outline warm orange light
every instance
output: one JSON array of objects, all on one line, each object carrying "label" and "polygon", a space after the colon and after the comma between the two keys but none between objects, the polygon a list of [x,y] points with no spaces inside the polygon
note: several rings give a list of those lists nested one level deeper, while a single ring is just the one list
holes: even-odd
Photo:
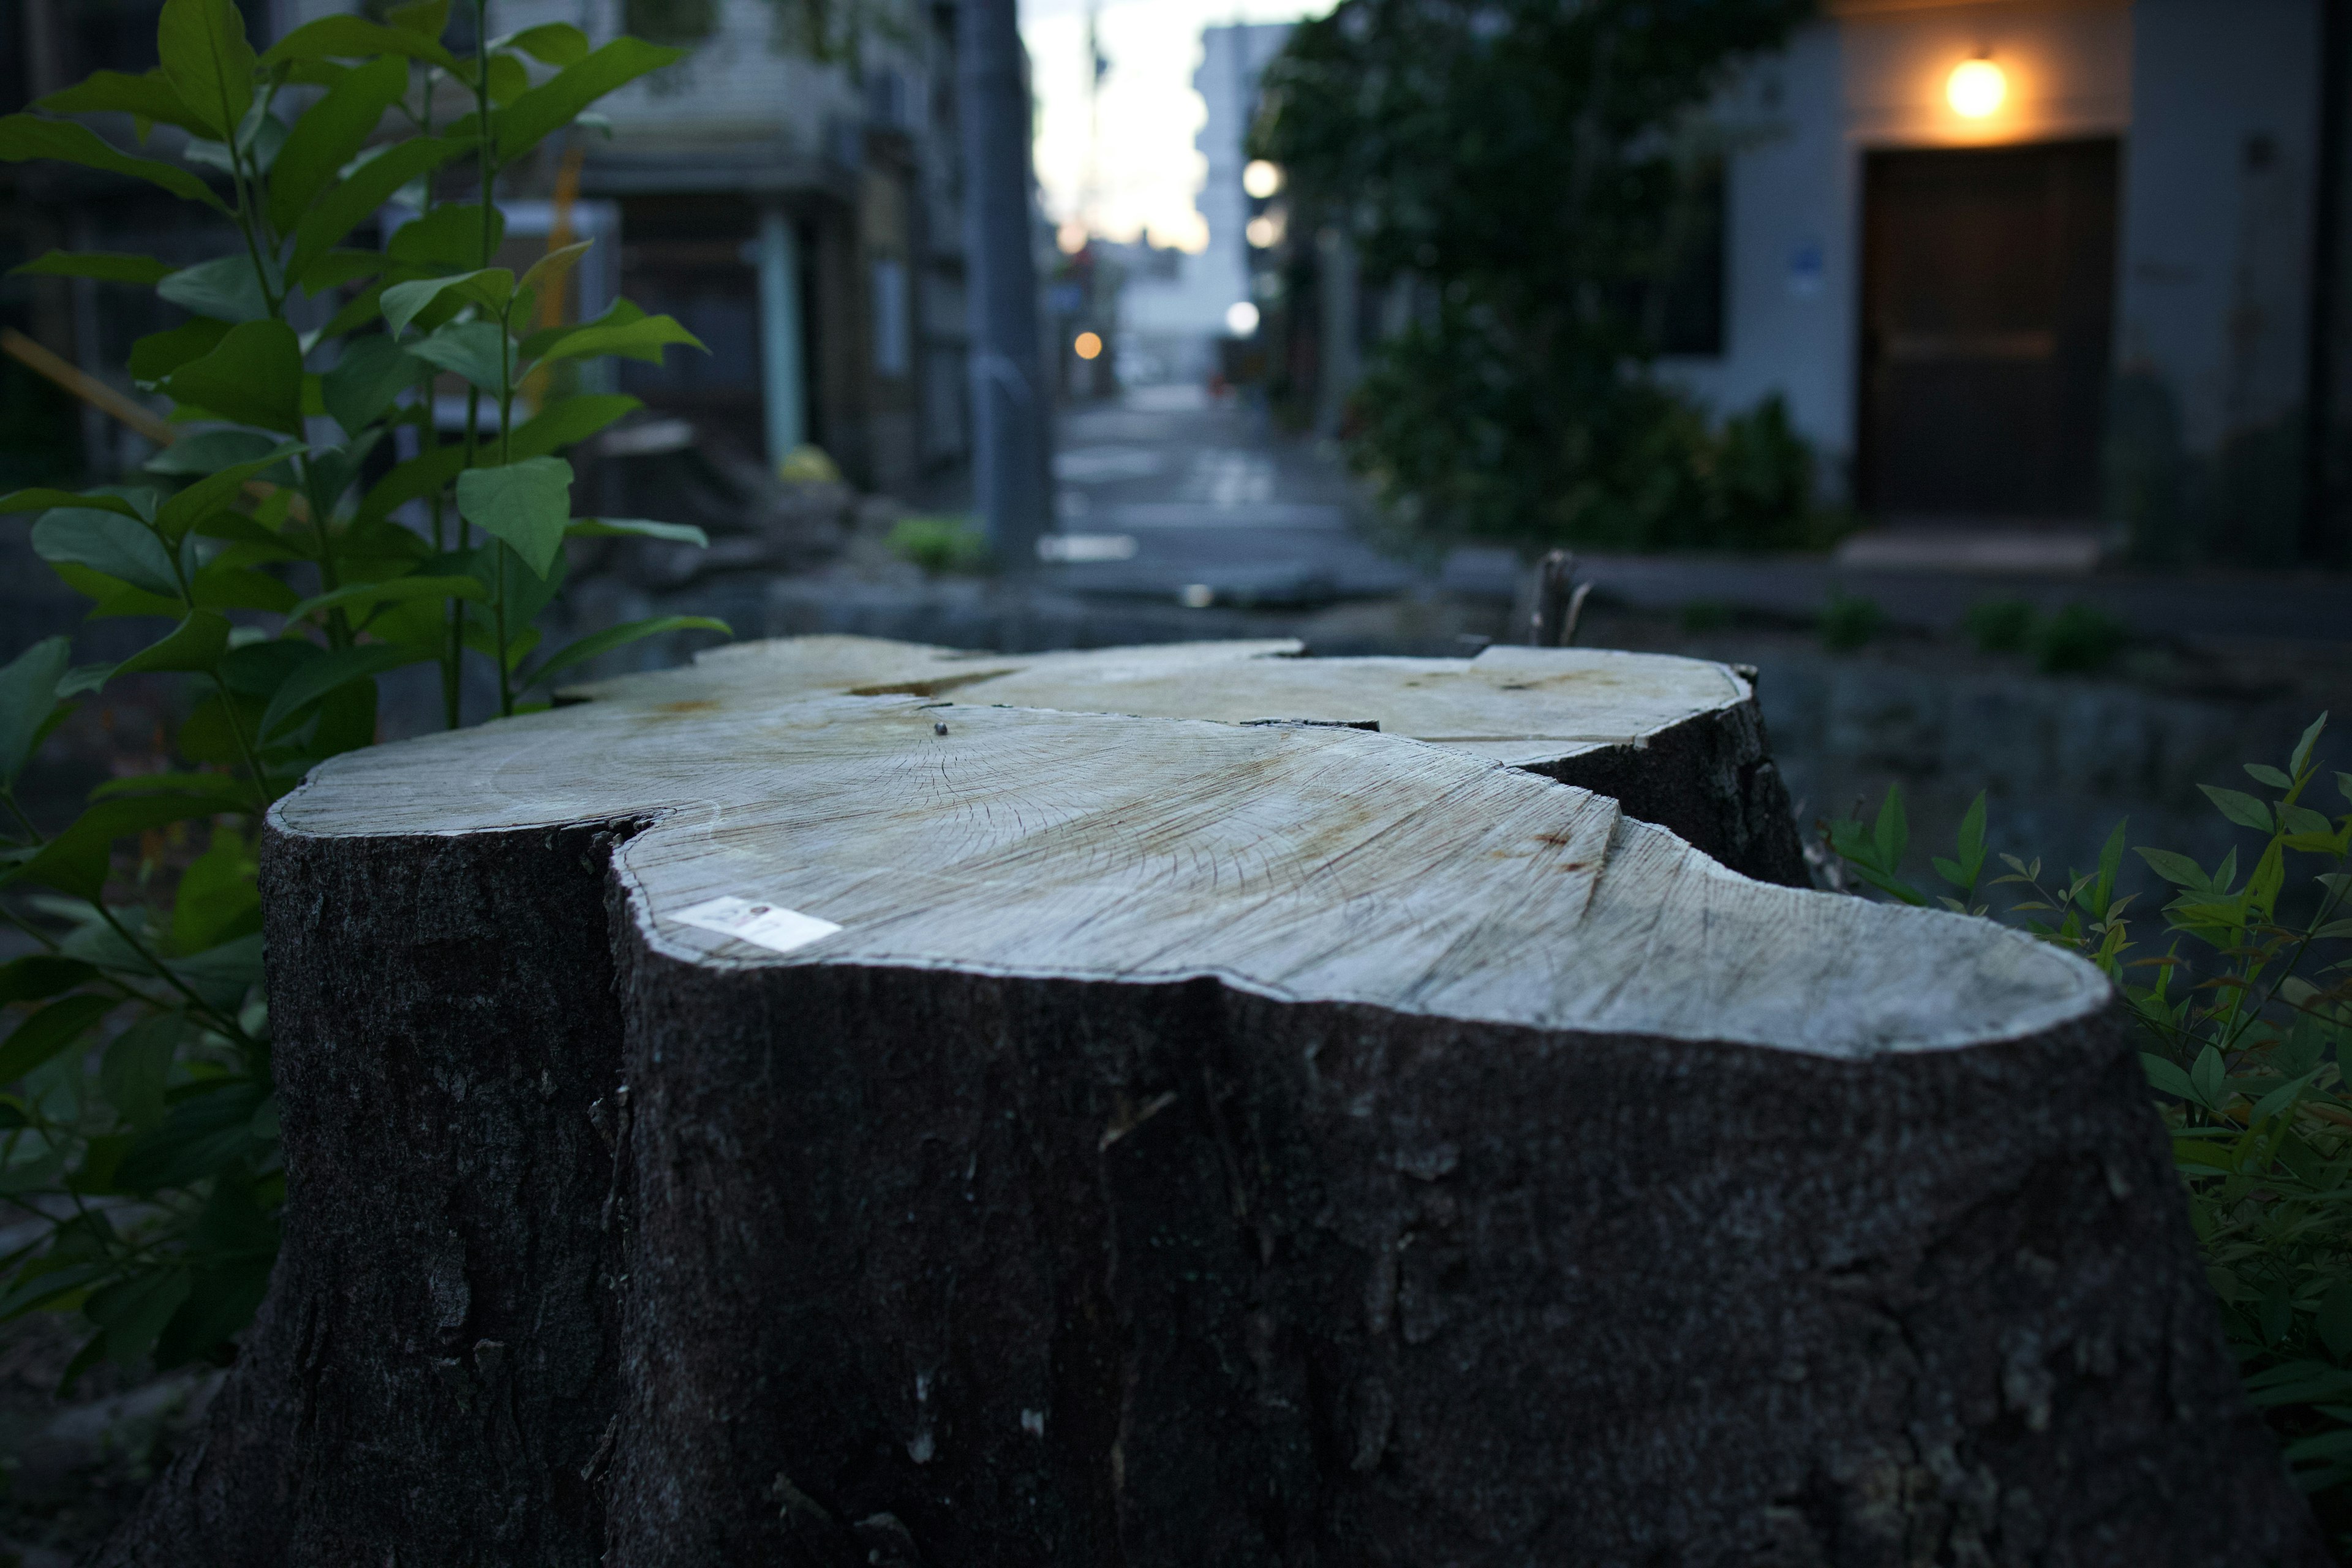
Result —
[{"label": "warm orange light", "polygon": [[1074,351],[1081,360],[1089,361],[1097,359],[1103,351],[1103,341],[1096,332],[1089,331],[1079,333],[1074,343]]},{"label": "warm orange light", "polygon": [[1947,97],[1950,107],[1963,119],[1985,119],[2000,109],[2006,97],[2006,77],[2000,67],[1989,59],[1978,58],[1964,61],[1954,68],[1948,81]]}]

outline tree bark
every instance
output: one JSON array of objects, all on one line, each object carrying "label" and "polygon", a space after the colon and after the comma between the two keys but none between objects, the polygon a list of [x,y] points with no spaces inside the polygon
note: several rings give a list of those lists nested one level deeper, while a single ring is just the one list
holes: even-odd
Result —
[{"label": "tree bark", "polygon": [[[275,812],[264,867],[289,1184],[286,1255],[208,1430],[103,1561],[113,1563],[987,1564],[1901,1564],[2320,1565],[2326,1556],[2235,1381],[2134,1052],[2095,970],[1990,923],[1754,883],[1591,794],[1444,747],[1330,725],[1217,723],[728,685],[706,666],[558,711],[336,759]],[[726,895],[834,923],[808,945],[760,945],[695,922]]]}]

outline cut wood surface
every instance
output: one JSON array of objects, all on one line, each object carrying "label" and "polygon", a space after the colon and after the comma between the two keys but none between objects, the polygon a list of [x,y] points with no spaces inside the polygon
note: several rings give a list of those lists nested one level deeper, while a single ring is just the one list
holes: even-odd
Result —
[{"label": "cut wood surface", "polygon": [[285,1255],[208,1431],[103,1560],[113,1563],[1142,1564],[2311,1564],[2326,1559],[2238,1389],[2137,1065],[2095,970],[1991,923],[1753,882],[1591,793],[1399,734],[853,695],[742,679],[751,658],[619,685],[579,707],[337,758],[275,811],[263,873],[289,1190]]},{"label": "cut wood surface", "polygon": [[690,676],[631,677],[577,689],[576,697],[625,696],[650,678],[675,701],[688,689],[719,700],[792,694],[918,695],[952,701],[1241,723],[1295,723],[1370,727],[1608,794],[1637,818],[1666,826],[1729,867],[1763,880],[1809,886],[1788,795],[1770,760],[1750,678],[1725,665],[1680,658],[1591,649],[1492,646],[1472,658],[1306,658],[1297,641],[1202,642],[1027,655],[970,652],[856,637],[824,636],[733,645],[702,655]]}]

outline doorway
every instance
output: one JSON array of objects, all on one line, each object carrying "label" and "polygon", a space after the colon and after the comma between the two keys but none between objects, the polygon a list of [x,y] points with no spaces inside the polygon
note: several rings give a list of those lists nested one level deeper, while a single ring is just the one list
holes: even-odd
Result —
[{"label": "doorway", "polygon": [[2119,149],[2113,138],[1994,148],[1885,151],[1866,153],[1864,174],[1863,325],[1856,490],[1863,508],[1883,520],[2004,522],[2087,521],[2099,514],[2099,458],[2111,355]]}]

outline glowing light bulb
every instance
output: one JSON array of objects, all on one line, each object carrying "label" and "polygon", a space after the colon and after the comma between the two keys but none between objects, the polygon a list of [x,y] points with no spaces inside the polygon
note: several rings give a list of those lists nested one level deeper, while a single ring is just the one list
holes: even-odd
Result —
[{"label": "glowing light bulb", "polygon": [[1075,353],[1083,361],[1094,361],[1103,353],[1103,341],[1097,333],[1088,331],[1078,334],[1073,345]]},{"label": "glowing light bulb", "polygon": [[1954,68],[1948,81],[1947,96],[1950,108],[1966,119],[1983,119],[1994,113],[2006,100],[2006,77],[2000,67],[1986,58],[1966,60]]},{"label": "glowing light bulb", "polygon": [[1253,160],[1246,164],[1243,174],[1243,183],[1245,193],[1253,198],[1265,199],[1271,197],[1280,190],[1283,183],[1282,172],[1276,164],[1265,160]]},{"label": "glowing light bulb", "polygon": [[1260,310],[1255,303],[1243,300],[1231,305],[1225,313],[1225,323],[1230,333],[1234,337],[1246,338],[1255,333],[1260,322]]},{"label": "glowing light bulb", "polygon": [[1278,243],[1281,237],[1281,227],[1271,216],[1262,215],[1249,220],[1245,227],[1245,239],[1252,247],[1262,249],[1270,248]]}]

